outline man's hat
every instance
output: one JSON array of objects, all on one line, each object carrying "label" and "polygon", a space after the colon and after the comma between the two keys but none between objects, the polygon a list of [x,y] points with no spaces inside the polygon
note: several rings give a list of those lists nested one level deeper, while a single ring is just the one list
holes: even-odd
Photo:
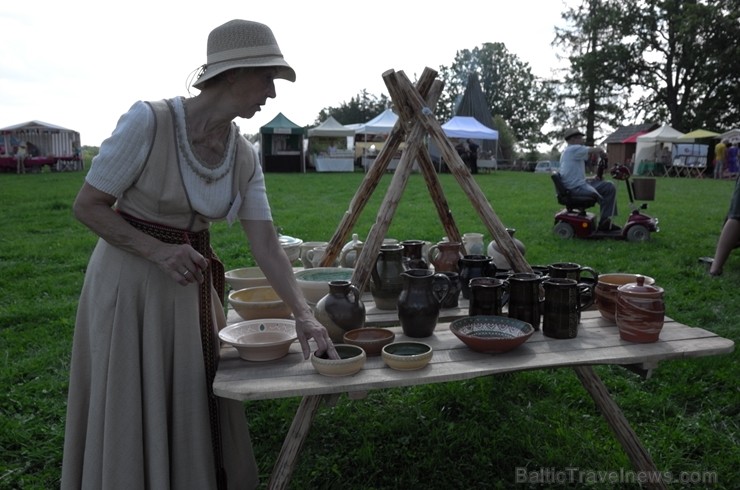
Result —
[{"label": "man's hat", "polygon": [[284,59],[273,34],[270,28],[263,24],[251,21],[237,19],[228,22],[212,30],[208,37],[207,48],[207,62],[202,73],[193,86],[200,89],[203,82],[231,69],[243,67],[274,67],[278,69],[276,77],[295,82],[296,78],[295,72]]},{"label": "man's hat", "polygon": [[564,139],[567,140],[574,136],[581,135],[581,136],[585,136],[585,134],[578,129],[576,128],[568,128],[564,133]]}]

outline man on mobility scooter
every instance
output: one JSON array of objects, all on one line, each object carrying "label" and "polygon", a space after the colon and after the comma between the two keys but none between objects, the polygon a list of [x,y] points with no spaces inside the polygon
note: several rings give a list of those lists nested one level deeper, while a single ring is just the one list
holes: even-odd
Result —
[{"label": "man on mobility scooter", "polygon": [[565,131],[564,138],[568,145],[561,155],[559,171],[563,185],[568,189],[573,197],[591,197],[595,196],[600,206],[600,213],[598,231],[608,232],[613,231],[620,231],[620,227],[612,223],[611,217],[617,215],[616,198],[616,188],[612,182],[603,180],[600,176],[590,179],[586,179],[585,170],[585,162],[590,159],[592,155],[597,155],[602,158],[607,155],[602,148],[584,146],[584,133],[574,127]]}]

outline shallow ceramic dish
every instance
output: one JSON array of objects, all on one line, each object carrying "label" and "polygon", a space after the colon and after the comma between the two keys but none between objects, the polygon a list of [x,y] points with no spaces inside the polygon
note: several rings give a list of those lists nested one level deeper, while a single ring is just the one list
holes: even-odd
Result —
[{"label": "shallow ceramic dish", "polygon": [[379,356],[384,346],[394,341],[395,337],[395,333],[387,329],[383,328],[366,327],[364,328],[359,328],[345,332],[343,336],[344,343],[359,346],[363,348],[368,356]]},{"label": "shallow ceramic dish", "polygon": [[246,267],[225,271],[225,280],[230,286],[232,290],[238,290],[253,287],[270,285],[268,281],[259,267]]},{"label": "shallow ceramic dish", "polygon": [[417,370],[426,366],[431,360],[433,353],[432,347],[427,344],[421,342],[405,341],[395,342],[385,345],[382,349],[382,357],[385,363],[393,369],[404,371]]},{"label": "shallow ceramic dish", "polygon": [[228,298],[229,303],[239,316],[246,320],[250,320],[266,318],[291,318],[291,310],[277,294],[271,286],[259,286],[230,292]]},{"label": "shallow ceramic dish", "polygon": [[300,247],[304,240],[284,235],[279,235],[279,241],[281,246],[285,252],[291,262],[295,262],[300,256]]},{"label": "shallow ceramic dish", "polygon": [[[626,273],[609,273],[599,275],[597,283],[594,289],[595,295],[595,303],[602,317],[612,322],[616,322],[616,313],[617,291],[620,286],[636,282],[638,274]],[[644,285],[652,285],[656,282],[652,277],[644,276]]]},{"label": "shallow ceramic dish", "polygon": [[219,337],[222,341],[235,347],[242,359],[250,361],[268,361],[281,358],[288,354],[290,346],[297,338],[295,331],[295,321],[284,319],[260,319],[240,322],[226,327],[219,332]]},{"label": "shallow ceramic dish", "polygon": [[450,322],[450,330],[464,343],[471,349],[483,353],[502,353],[512,350],[524,343],[535,331],[531,324],[517,319],[492,315],[482,315],[457,319]]},{"label": "shallow ceramic dish", "polygon": [[329,293],[329,282],[336,280],[351,280],[354,269],[337,267],[318,267],[316,268],[304,269],[295,272],[296,281],[308,302],[315,304],[323,297]]},{"label": "shallow ceramic dish", "polygon": [[321,374],[327,376],[345,376],[352,375],[360,371],[364,365],[366,360],[366,353],[361,347],[353,345],[343,344],[335,344],[334,346],[341,359],[330,359],[325,353],[321,356],[317,356],[315,351],[311,356],[311,362],[315,369]]}]

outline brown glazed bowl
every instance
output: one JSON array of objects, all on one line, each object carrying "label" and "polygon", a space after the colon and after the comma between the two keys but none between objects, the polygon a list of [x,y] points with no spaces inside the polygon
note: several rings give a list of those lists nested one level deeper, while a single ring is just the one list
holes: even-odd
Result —
[{"label": "brown glazed bowl", "polygon": [[513,318],[491,315],[481,315],[462,318],[452,321],[449,328],[456,336],[472,350],[484,353],[503,353],[516,348],[528,340],[534,332],[533,326],[526,322]]},{"label": "brown glazed bowl", "polygon": [[362,347],[368,356],[380,356],[383,347],[388,344],[394,341],[395,337],[395,333],[387,329],[383,328],[366,327],[351,330],[344,333],[343,338],[344,344],[356,345]]},{"label": "brown glazed bowl", "polygon": [[[594,289],[596,305],[603,318],[614,323],[616,322],[616,309],[618,288],[623,285],[636,282],[638,274],[626,273],[608,273],[599,275],[597,283]],[[651,285],[656,282],[652,277],[644,276],[644,285]]]}]

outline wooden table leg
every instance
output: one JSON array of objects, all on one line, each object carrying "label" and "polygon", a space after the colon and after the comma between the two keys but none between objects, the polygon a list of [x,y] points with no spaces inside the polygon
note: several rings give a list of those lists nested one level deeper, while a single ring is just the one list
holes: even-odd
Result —
[{"label": "wooden table leg", "polygon": [[323,397],[322,395],[312,395],[303,397],[297,410],[292,423],[272,472],[268,485],[268,489],[273,490],[283,489],[287,488],[294,470],[297,463],[298,456],[305,441]]},{"label": "wooden table leg", "polygon": [[603,382],[591,366],[577,366],[573,368],[581,383],[589,393],[625,451],[635,470],[641,472],[650,473],[651,477],[646,483],[647,488],[664,489],[667,488],[662,480],[652,481],[659,474],[654,462],[625,417],[621,410],[609,393]]}]

